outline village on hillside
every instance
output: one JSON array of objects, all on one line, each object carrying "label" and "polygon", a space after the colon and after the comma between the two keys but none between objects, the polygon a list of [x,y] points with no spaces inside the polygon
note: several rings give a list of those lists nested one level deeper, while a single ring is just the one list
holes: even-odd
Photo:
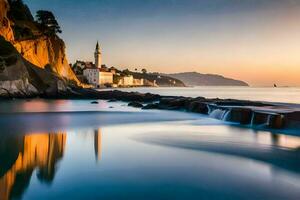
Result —
[{"label": "village on hillside", "polygon": [[[108,67],[102,63],[102,53],[100,49],[99,43],[97,42],[94,55],[95,59],[95,63],[88,61],[77,61],[71,66],[74,72],[80,81],[84,83],[89,84],[95,88],[116,87],[143,87],[141,86],[150,87],[157,87],[156,80],[151,81],[143,78],[136,78],[131,74],[129,70],[125,70],[121,71],[114,67]],[[144,68],[142,73],[148,73]]]},{"label": "village on hillside", "polygon": [[90,61],[83,61],[77,60],[74,64],[70,64],[71,67],[78,79],[83,83],[88,84],[95,88],[120,87],[148,87],[171,86],[184,86],[179,80],[174,79],[170,77],[167,78],[157,73],[148,73],[146,69],[142,69],[141,72],[137,72],[137,69],[133,72],[127,69],[125,70],[120,70],[114,67],[108,67],[104,64],[102,64],[102,54],[99,43],[97,42],[94,54],[95,59],[94,63]]}]

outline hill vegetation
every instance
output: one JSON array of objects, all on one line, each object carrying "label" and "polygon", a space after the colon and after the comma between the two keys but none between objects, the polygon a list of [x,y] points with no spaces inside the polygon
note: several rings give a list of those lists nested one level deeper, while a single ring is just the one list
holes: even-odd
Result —
[{"label": "hill vegetation", "polygon": [[224,77],[220,75],[212,74],[203,74],[196,72],[185,72],[183,73],[168,74],[166,75],[178,79],[182,81],[187,85],[190,86],[249,86],[246,82],[229,78]]}]

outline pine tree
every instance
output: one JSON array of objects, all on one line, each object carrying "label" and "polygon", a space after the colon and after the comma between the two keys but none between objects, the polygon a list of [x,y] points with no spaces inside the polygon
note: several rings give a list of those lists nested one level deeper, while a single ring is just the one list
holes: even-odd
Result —
[{"label": "pine tree", "polygon": [[62,33],[61,29],[55,17],[52,12],[44,10],[39,10],[36,15],[37,21],[40,25],[43,31],[46,35],[54,35],[57,33]]}]

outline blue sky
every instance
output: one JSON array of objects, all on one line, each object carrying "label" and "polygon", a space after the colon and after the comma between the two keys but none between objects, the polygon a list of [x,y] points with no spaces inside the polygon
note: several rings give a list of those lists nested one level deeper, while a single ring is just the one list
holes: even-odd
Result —
[{"label": "blue sky", "polygon": [[[63,30],[62,38],[66,41],[69,61],[73,63],[76,59],[83,60],[93,60],[93,53],[96,41],[99,40],[102,48],[104,63],[122,68],[140,68],[145,67],[151,71],[167,72],[196,71],[206,73],[217,73],[245,80],[254,85],[269,85],[276,81],[283,85],[300,85],[299,77],[300,53],[300,1],[294,0],[87,0],[83,1],[77,0],[24,0],[28,5],[33,13],[37,10],[44,9],[53,11],[57,18]],[[258,77],[257,70],[262,70]]]}]

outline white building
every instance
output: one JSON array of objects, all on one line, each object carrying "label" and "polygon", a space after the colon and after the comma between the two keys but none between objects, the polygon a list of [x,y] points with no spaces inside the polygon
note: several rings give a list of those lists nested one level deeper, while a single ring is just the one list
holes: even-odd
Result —
[{"label": "white building", "polygon": [[127,75],[129,76],[123,76],[119,81],[118,85],[123,86],[133,86],[133,81],[134,79],[132,75]]},{"label": "white building", "polygon": [[106,71],[103,67],[103,69],[101,68],[102,64],[102,61],[100,48],[98,43],[97,41],[95,52],[94,54],[95,58],[95,65],[91,67],[88,67],[83,70],[83,74],[86,78],[89,84],[91,84],[95,87],[99,87],[108,84],[113,84],[113,73]]}]

